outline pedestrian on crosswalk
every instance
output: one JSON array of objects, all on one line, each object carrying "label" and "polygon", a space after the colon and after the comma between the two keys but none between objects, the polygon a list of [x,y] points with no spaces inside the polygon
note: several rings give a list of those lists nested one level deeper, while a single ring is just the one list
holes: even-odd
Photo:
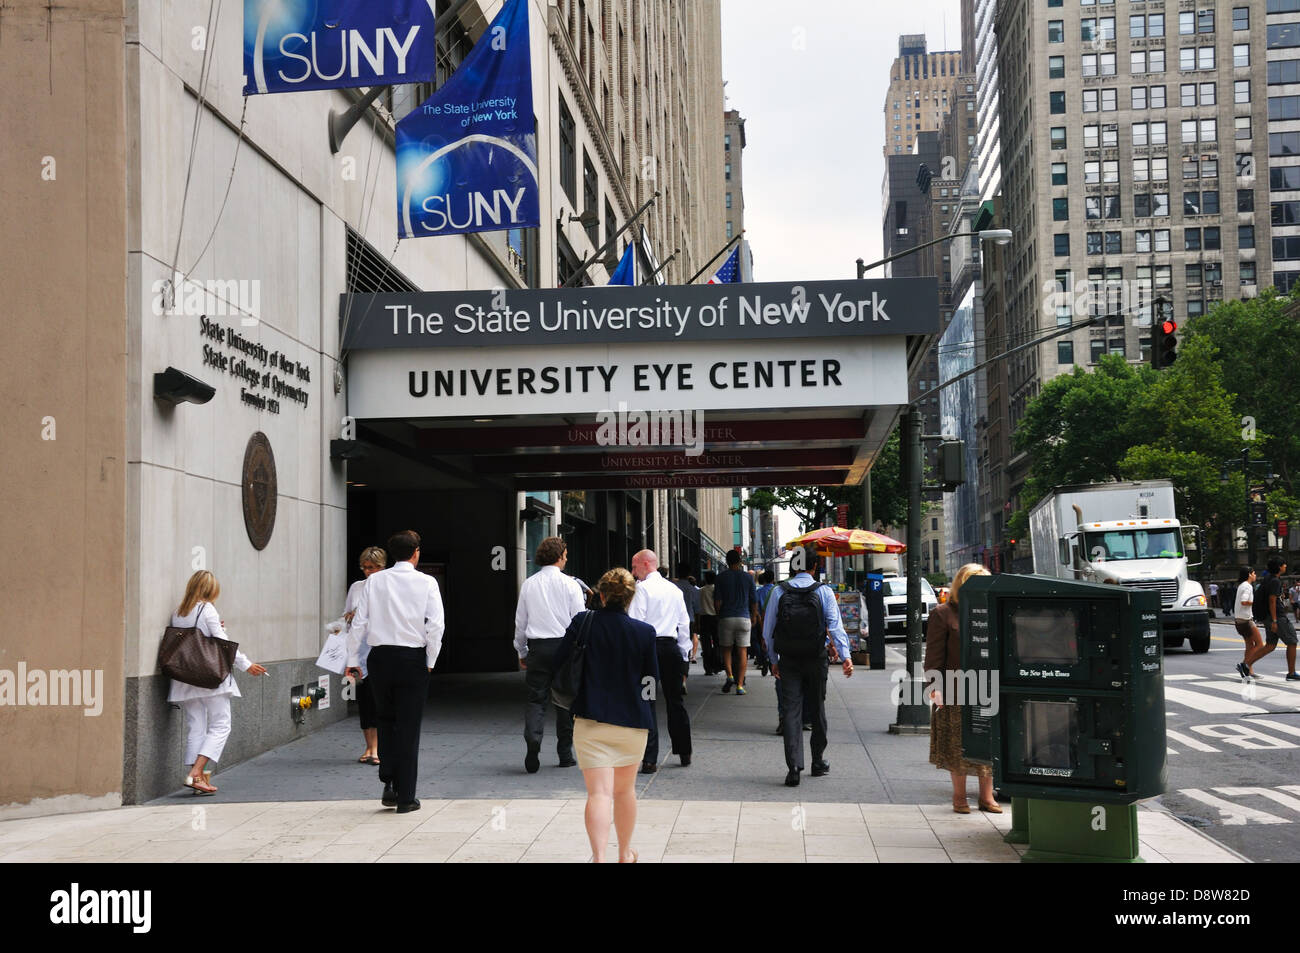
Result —
[{"label": "pedestrian on crosswalk", "polygon": [[1245,641],[1245,650],[1242,662],[1237,663],[1236,669],[1243,678],[1254,677],[1247,663],[1253,650],[1261,645],[1263,641],[1260,633],[1253,620],[1254,583],[1256,579],[1256,571],[1250,567],[1244,567],[1239,572],[1238,585],[1234,601],[1234,621],[1236,629]]},{"label": "pedestrian on crosswalk", "polygon": [[1248,651],[1244,662],[1238,666],[1239,673],[1244,668],[1253,671],[1253,664],[1275,649],[1280,640],[1285,646],[1288,671],[1286,681],[1300,681],[1300,675],[1296,670],[1297,636],[1290,618],[1285,609],[1280,578],[1286,571],[1287,565],[1280,558],[1274,557],[1268,563],[1269,574],[1255,594],[1255,618],[1261,620],[1267,628],[1263,646],[1258,646]]}]

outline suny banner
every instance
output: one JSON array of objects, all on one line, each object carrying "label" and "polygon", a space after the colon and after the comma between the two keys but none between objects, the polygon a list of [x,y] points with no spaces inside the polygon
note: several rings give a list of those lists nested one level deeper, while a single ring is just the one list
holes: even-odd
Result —
[{"label": "suny banner", "polygon": [[434,78],[436,61],[435,22],[435,0],[244,0],[244,95],[427,82]]},{"label": "suny banner", "polygon": [[396,148],[399,238],[413,238],[540,226],[536,133],[533,109],[528,0],[509,0],[460,66],[442,88],[396,125]]}]

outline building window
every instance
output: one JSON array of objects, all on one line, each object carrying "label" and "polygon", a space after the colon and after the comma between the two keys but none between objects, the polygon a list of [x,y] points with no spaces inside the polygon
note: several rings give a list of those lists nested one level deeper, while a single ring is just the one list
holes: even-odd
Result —
[{"label": "building window", "polygon": [[1100,184],[1100,161],[1084,161],[1084,185]]},{"label": "building window", "polygon": [[1146,34],[1146,19],[1145,15],[1130,15],[1130,38],[1145,38]]},{"label": "building window", "polygon": [[1300,96],[1282,96],[1280,97],[1269,97],[1268,102],[1268,119],[1272,121],[1300,119]]},{"label": "building window", "polygon": [[1147,105],[1148,99],[1147,95],[1148,91],[1146,87],[1132,87],[1131,92],[1131,108],[1135,110],[1144,110],[1148,108]]},{"label": "building window", "polygon": [[[1239,189],[1237,193],[1237,208],[1238,212],[1254,212],[1254,194],[1253,190],[1247,189]],[[1300,167],[1296,170],[1300,173]]]},{"label": "building window", "polygon": [[1066,131],[1065,127],[1052,127],[1050,130],[1050,137],[1051,149],[1056,150],[1062,150],[1067,148]]},{"label": "building window", "polygon": [[733,196],[731,192],[727,192],[725,199],[725,207],[731,210],[733,201]]},{"label": "building window", "polygon": [[1198,33],[1209,33],[1214,32],[1214,28],[1215,14],[1213,8],[1199,10],[1197,14],[1197,29]]},{"label": "building window", "polygon": [[[1080,21],[1081,40],[1084,42],[1091,42],[1095,39],[1096,27],[1096,18],[1085,18]],[[1049,24],[1049,42],[1050,36],[1051,22],[1061,22],[1052,20]]]},{"label": "building window", "polygon": [[1300,23],[1284,23],[1280,24],[1270,24],[1267,28],[1267,45],[1268,49],[1287,48],[1300,46]]},{"label": "building window", "polygon": [[1057,341],[1057,354],[1058,366],[1067,365],[1072,365],[1074,362],[1072,341]]},{"label": "building window", "polygon": [[1287,156],[1300,154],[1300,132],[1269,133],[1269,156]]},{"label": "building window", "polygon": [[726,235],[729,240],[734,237],[734,227],[732,222],[728,221],[726,224]]},{"label": "building window", "polygon": [[1233,31],[1239,31],[1249,30],[1249,7],[1235,7],[1233,10]]},{"label": "building window", "polygon": [[1241,284],[1246,285],[1254,285],[1256,282],[1256,266],[1254,261],[1244,261],[1239,263],[1239,275]]},{"label": "building window", "polygon": [[1121,254],[1122,250],[1122,233],[1117,231],[1109,231],[1105,233],[1105,253],[1109,255],[1114,254]]},{"label": "building window", "polygon": [[1095,125],[1086,125],[1083,127],[1084,137],[1084,148],[1097,148],[1100,142],[1099,135],[1099,126]]},{"label": "building window", "polygon": [[1221,250],[1221,229],[1218,227],[1206,227],[1204,230],[1204,248],[1208,251],[1216,251]]},{"label": "building window", "polygon": [[1051,164],[1051,179],[1052,185],[1064,185],[1068,184],[1068,168],[1067,163],[1061,162],[1055,162]]},{"label": "building window", "polygon": [[1240,116],[1234,118],[1235,140],[1250,140],[1252,137],[1250,116]]},{"label": "building window", "polygon": [[[1097,112],[1099,100],[1098,98],[1099,90],[1083,90],[1082,95],[1082,110],[1084,113]],[[1064,102],[1062,102],[1060,110],[1052,109],[1052,112],[1064,112]]]},{"label": "building window", "polygon": [[1068,221],[1069,217],[1069,202],[1068,198],[1053,198],[1053,221]]},{"label": "building window", "polygon": [[1101,196],[1085,196],[1085,220],[1100,220],[1102,216]]},{"label": "building window", "polygon": [[571,203],[576,206],[577,198],[577,169],[576,130],[573,118],[562,96],[559,102],[559,124],[560,174],[561,184]]},{"label": "building window", "polygon": [[589,156],[584,148],[583,153],[583,176],[584,212],[591,212],[597,219],[585,227],[586,234],[593,245],[598,244],[599,224],[599,181],[594,167]]},{"label": "building window", "polygon": [[1184,11],[1179,14],[1179,35],[1190,35],[1195,33],[1195,11]]},{"label": "building window", "polygon": [[[725,166],[724,175],[725,181],[731,181],[732,173],[732,163],[726,163]],[[896,135],[895,140],[899,139]]]},{"label": "building window", "polygon": [[[1051,56],[1049,59],[1049,78],[1064,78],[1065,74],[1065,60],[1064,56]],[[973,105],[968,102],[968,106]]]},{"label": "building window", "polygon": [[1300,82],[1300,60],[1274,60],[1267,63],[1267,82],[1271,85],[1286,84]]},{"label": "building window", "polygon": [[[1140,123],[1133,123],[1131,129],[1132,144],[1136,147],[1148,145],[1150,140],[1149,129],[1149,124],[1145,122]],[[1085,141],[1085,147],[1088,142]]]},{"label": "building window", "polygon": [[1275,225],[1293,225],[1300,224],[1300,201],[1271,202],[1271,222]]},{"label": "building window", "polygon": [[1064,20],[1052,20],[1048,22],[1048,43],[1064,43]]},{"label": "building window", "polygon": [[1184,228],[1184,251],[1197,251],[1201,250],[1201,230],[1198,228]]},{"label": "building window", "polygon": [[[1049,112],[1052,114],[1063,114],[1066,112],[1065,91],[1049,91]],[[1087,111],[1087,102],[1088,92],[1085,91],[1084,95],[1085,103],[1085,111]],[[1095,104],[1096,94],[1094,90],[1093,95]]]},{"label": "building window", "polygon": [[1058,233],[1054,235],[1054,254],[1058,257],[1068,257],[1070,253],[1069,233]]},{"label": "building window", "polygon": [[1238,80],[1234,82],[1234,103],[1241,104],[1251,102],[1250,88],[1250,84],[1249,80]]},{"label": "building window", "polygon": [[1234,44],[1233,49],[1234,67],[1248,67],[1250,64],[1250,49],[1249,44]]},{"label": "building window", "polygon": [[1087,255],[1099,255],[1103,253],[1103,236],[1101,232],[1087,232],[1085,235],[1085,251]]}]

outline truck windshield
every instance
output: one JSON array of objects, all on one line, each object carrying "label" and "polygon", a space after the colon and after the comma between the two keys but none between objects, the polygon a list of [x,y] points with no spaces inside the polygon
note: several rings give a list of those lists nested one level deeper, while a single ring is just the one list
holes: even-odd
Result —
[{"label": "truck windshield", "polygon": [[1179,558],[1183,556],[1180,534],[1174,530],[1116,530],[1101,532],[1089,532],[1085,534],[1086,550],[1089,559],[1094,562],[1157,558]]}]

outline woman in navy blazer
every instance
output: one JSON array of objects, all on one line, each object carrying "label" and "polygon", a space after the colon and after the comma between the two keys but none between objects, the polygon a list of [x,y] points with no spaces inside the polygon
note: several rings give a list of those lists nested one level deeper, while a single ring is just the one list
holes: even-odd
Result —
[{"label": "woman in navy blazer", "polygon": [[635,580],[627,570],[619,568],[608,571],[596,585],[604,607],[574,617],[557,650],[553,663],[558,670],[570,654],[575,639],[590,615],[585,641],[582,680],[571,710],[574,716],[574,748],[588,792],[585,817],[594,862],[604,862],[611,817],[617,832],[620,862],[636,862],[636,852],[629,846],[636,820],[635,778],[654,718],[651,702],[659,675],[654,629],[646,623],[629,618],[625,613],[635,591]]}]

